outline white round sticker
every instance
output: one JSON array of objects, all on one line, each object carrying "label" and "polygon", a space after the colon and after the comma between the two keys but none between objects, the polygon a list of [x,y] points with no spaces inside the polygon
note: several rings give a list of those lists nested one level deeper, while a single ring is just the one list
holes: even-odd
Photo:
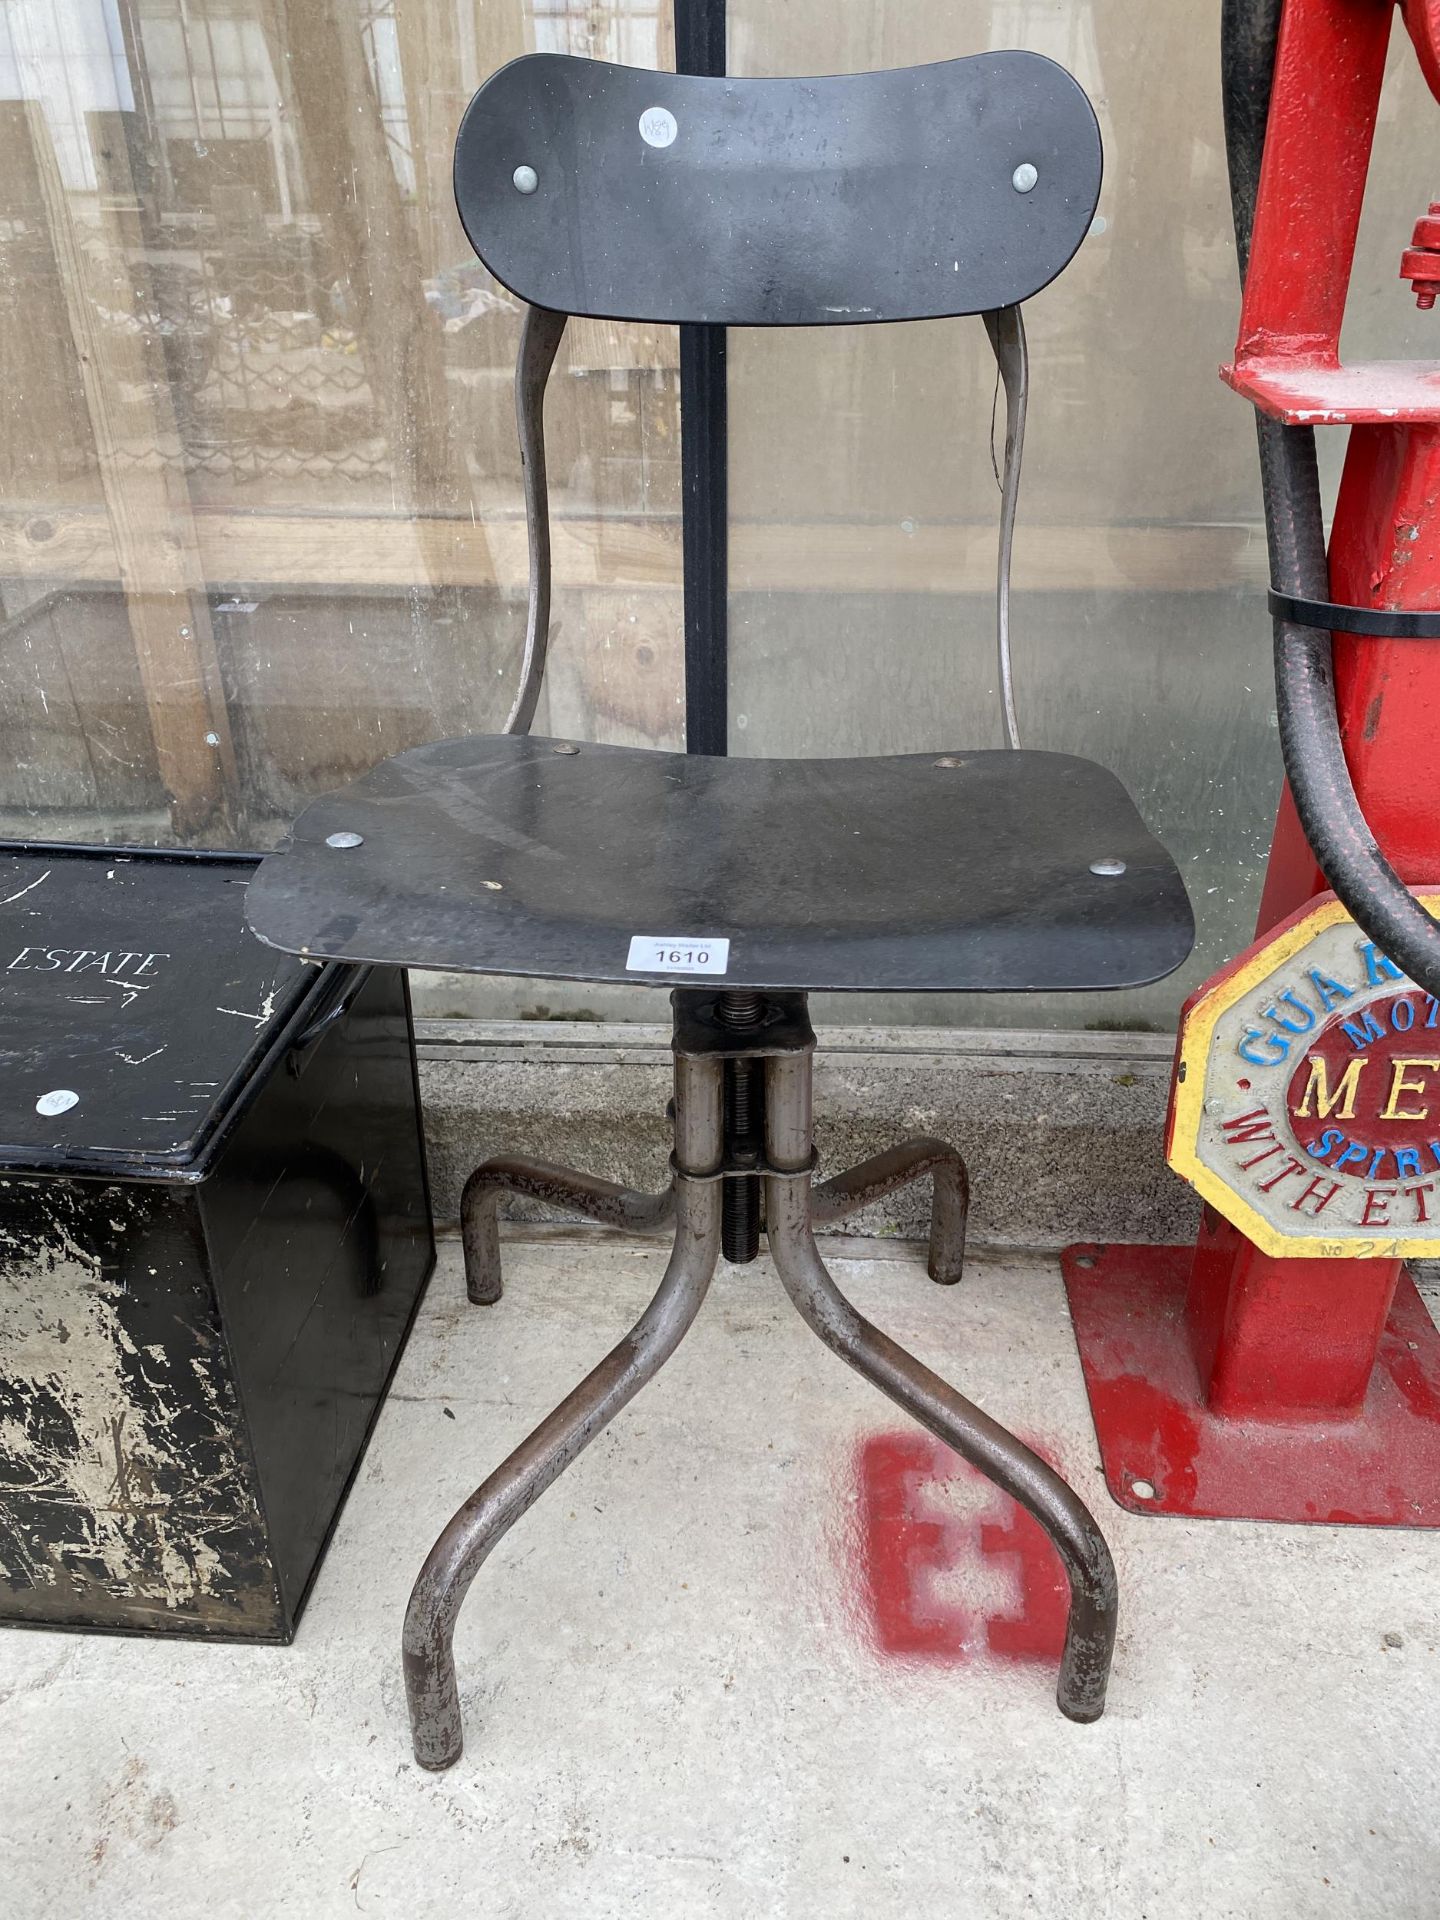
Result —
[{"label": "white round sticker", "polygon": [[662,106],[654,106],[645,110],[638,123],[642,138],[650,145],[659,148],[669,147],[676,139],[678,130],[676,119],[670,111]]},{"label": "white round sticker", "polygon": [[36,1111],[43,1116],[52,1117],[68,1111],[79,1103],[79,1095],[75,1091],[67,1089],[57,1089],[42,1094],[35,1102]]}]

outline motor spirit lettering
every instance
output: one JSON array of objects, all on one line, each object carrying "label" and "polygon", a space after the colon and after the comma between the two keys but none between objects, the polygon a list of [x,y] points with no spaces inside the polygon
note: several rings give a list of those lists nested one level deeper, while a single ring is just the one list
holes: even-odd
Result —
[{"label": "motor spirit lettering", "polygon": [[1256,1196],[1271,1197],[1289,1213],[1314,1219],[1342,1215],[1359,1228],[1421,1228],[1440,1223],[1435,1184],[1440,1177],[1440,1001],[1415,989],[1384,992],[1393,981],[1406,985],[1399,969],[1370,942],[1357,946],[1358,968],[1349,978],[1311,967],[1273,996],[1235,1042],[1235,1052],[1252,1072],[1236,1081],[1237,1090],[1265,1093],[1267,1082],[1285,1070],[1284,1088],[1246,1111],[1222,1118],[1220,1131],[1235,1156],[1234,1171]]},{"label": "motor spirit lettering", "polygon": [[[1188,999],[1181,1016],[1166,1157],[1204,1199],[1267,1255],[1321,1258],[1440,1257],[1440,1000],[1420,988],[1357,926],[1334,895],[1320,895],[1233,961]],[[1415,897],[1440,921],[1440,889],[1425,887]]]}]

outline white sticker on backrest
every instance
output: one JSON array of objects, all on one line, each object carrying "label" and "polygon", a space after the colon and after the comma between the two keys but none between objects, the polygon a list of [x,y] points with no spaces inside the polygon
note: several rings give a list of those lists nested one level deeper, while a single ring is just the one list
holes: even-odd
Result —
[{"label": "white sticker on backrest", "polygon": [[642,138],[652,147],[665,148],[672,144],[677,137],[678,125],[672,113],[662,106],[651,106],[642,114],[638,124]]},{"label": "white sticker on backrest", "polygon": [[729,938],[709,938],[693,936],[649,936],[635,935],[630,942],[626,970],[653,973],[725,974],[728,968]]}]

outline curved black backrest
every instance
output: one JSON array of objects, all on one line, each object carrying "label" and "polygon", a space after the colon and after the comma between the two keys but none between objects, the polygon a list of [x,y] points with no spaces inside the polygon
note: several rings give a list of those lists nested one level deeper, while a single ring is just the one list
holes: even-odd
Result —
[{"label": "curved black backrest", "polygon": [[1101,178],[1101,141],[1089,100],[1064,69],[1037,54],[1000,52],[907,69],[827,78],[739,79],[684,76],[551,54],[528,55],[499,70],[477,93],[463,118],[455,154],[456,205],[472,246],[494,276],[530,304],[576,315],[664,322],[794,326],[917,319],[992,311],[1026,300],[1055,277],[1074,255],[1094,215]]}]

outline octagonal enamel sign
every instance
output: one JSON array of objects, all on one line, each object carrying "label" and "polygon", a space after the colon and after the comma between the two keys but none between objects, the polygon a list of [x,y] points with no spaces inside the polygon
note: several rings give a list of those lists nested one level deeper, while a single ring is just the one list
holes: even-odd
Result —
[{"label": "octagonal enamel sign", "polygon": [[[1262,1251],[1274,1256],[1353,1258],[1435,1257],[1440,1251],[1440,1002],[1422,991],[1359,929],[1333,894],[1322,894],[1235,960],[1187,1002],[1181,1021],[1167,1143],[1168,1162]],[[1416,897],[1440,918],[1440,889],[1416,889]]]}]

